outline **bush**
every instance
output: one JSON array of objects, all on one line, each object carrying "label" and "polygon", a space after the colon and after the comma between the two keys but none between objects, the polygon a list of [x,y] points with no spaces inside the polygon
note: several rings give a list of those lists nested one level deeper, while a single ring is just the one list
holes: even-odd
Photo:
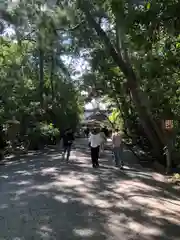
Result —
[{"label": "bush", "polygon": [[59,130],[52,125],[54,124],[50,123],[49,125],[46,123],[40,123],[39,126],[40,133],[45,137],[50,139],[52,140],[58,136],[59,134]]},{"label": "bush", "polygon": [[53,124],[52,123],[48,124],[48,123],[41,122],[29,130],[28,136],[30,141],[30,149],[39,149],[46,145],[55,144],[56,144],[57,140],[58,139],[60,134],[59,129],[55,128]]},{"label": "bush", "polygon": [[173,175],[173,176],[168,179],[169,182],[177,185],[180,185],[180,174],[176,173],[174,174]]}]

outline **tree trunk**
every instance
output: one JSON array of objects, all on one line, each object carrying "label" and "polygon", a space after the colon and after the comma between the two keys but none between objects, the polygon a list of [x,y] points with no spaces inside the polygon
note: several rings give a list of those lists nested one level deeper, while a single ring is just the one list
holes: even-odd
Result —
[{"label": "tree trunk", "polygon": [[54,56],[52,55],[51,71],[50,76],[51,91],[52,97],[52,101],[54,101],[54,85],[53,81],[54,73],[54,69],[55,65]]},{"label": "tree trunk", "polygon": [[159,158],[160,156],[162,159],[162,148],[164,143],[163,141],[163,137],[160,132],[161,131],[157,131],[157,128],[153,129],[155,124],[152,117],[148,112],[146,108],[142,106],[140,97],[139,96],[139,87],[137,83],[137,79],[131,65],[123,60],[121,54],[118,54],[118,53],[108,37],[104,31],[100,26],[95,20],[91,14],[88,6],[89,4],[88,2],[84,0],[80,0],[79,3],[79,7],[84,13],[89,24],[90,25],[96,30],[96,32],[101,39],[104,43],[106,47],[114,61],[119,67],[124,74],[127,80],[128,88],[129,88],[132,95],[133,101],[136,107],[141,123],[148,138],[153,148],[154,155]]},{"label": "tree trunk", "polygon": [[42,49],[40,47],[39,49],[39,85],[40,99],[41,107],[43,107],[43,101],[44,85],[44,53]]}]

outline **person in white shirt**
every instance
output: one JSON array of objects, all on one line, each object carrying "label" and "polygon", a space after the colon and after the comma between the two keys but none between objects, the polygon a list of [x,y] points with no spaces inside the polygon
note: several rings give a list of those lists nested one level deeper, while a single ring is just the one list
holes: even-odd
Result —
[{"label": "person in white shirt", "polygon": [[89,139],[89,143],[91,150],[91,154],[92,164],[93,168],[99,167],[99,161],[98,163],[99,155],[99,150],[101,143],[102,139],[100,135],[100,134],[96,128],[94,128],[91,133]]},{"label": "person in white shirt", "polygon": [[117,167],[120,165],[120,168],[123,169],[123,164],[124,166],[122,156],[123,152],[122,141],[122,136],[118,129],[116,129],[114,133],[112,135],[113,153],[114,152],[115,163]]}]

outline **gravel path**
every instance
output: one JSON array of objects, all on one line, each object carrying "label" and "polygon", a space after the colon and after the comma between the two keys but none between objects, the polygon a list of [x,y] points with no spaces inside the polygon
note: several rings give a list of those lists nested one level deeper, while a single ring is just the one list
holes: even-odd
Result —
[{"label": "gravel path", "polygon": [[0,240],[4,239],[13,240],[37,240],[41,239],[48,240],[131,240],[180,240],[180,202],[179,193],[173,187],[168,185],[162,175],[155,173],[150,170],[141,168],[130,152],[125,152],[126,160],[126,170],[121,171],[113,166],[111,153],[107,151],[100,161],[101,165],[100,169],[92,169],[90,162],[89,153],[84,140],[79,140],[76,144],[75,148],[72,152],[69,164],[61,160],[61,156],[57,150],[53,149],[42,152],[30,153],[26,157],[22,157],[17,160],[10,161],[10,159],[5,166],[0,166]]}]

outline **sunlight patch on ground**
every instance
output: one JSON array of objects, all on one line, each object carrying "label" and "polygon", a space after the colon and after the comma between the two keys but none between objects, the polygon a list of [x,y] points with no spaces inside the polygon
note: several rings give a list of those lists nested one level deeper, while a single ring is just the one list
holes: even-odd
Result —
[{"label": "sunlight patch on ground", "polygon": [[25,155],[30,156],[34,156],[35,154],[35,152],[33,150],[32,152],[30,151]]},{"label": "sunlight patch on ground", "polygon": [[148,235],[159,236],[162,234],[162,231],[158,228],[150,226],[145,226],[146,223],[141,224],[137,222],[133,221],[128,224],[129,229],[130,229],[134,232]]},{"label": "sunlight patch on ground", "polygon": [[91,229],[75,229],[72,231],[76,234],[75,235],[83,237],[89,237],[94,235],[95,231]]},{"label": "sunlight patch on ground", "polygon": [[0,204],[0,209],[4,209],[8,208],[8,204],[2,204],[1,206]]},{"label": "sunlight patch on ground", "polygon": [[[146,206],[146,213],[148,217],[161,217],[163,213],[163,218],[169,220],[170,222],[170,220],[174,222],[175,219],[176,221],[180,215],[180,211],[178,205],[176,205],[175,201],[171,200],[169,201],[166,199],[161,198],[157,198],[152,196],[146,195],[148,196],[141,195],[143,196],[135,196],[133,197],[134,201],[138,202],[142,206]],[[178,219],[177,223],[180,221]],[[174,218],[174,220],[173,220],[173,216]],[[180,226],[180,223],[179,224]]]},{"label": "sunlight patch on ground", "polygon": [[[135,239],[131,238],[132,235],[130,231],[127,226],[126,226],[123,224],[117,223],[119,224],[117,224],[113,222],[114,223],[108,223],[106,228],[109,233],[112,237],[109,239],[116,240],[133,240]],[[127,237],[128,235],[128,239]]]},{"label": "sunlight patch on ground", "polygon": [[31,176],[32,174],[32,172],[28,171],[24,171],[26,170],[22,171],[16,171],[17,174],[21,174],[25,176]]},{"label": "sunlight patch on ground", "polygon": [[163,235],[163,233],[161,229],[156,227],[151,227],[153,226],[149,227],[149,226],[144,227],[146,226],[142,227],[142,228],[140,232],[142,235],[148,235],[152,237],[159,236],[159,237]]},{"label": "sunlight patch on ground", "polygon": [[155,173],[156,172],[152,173],[152,176],[154,180],[161,182],[165,182],[166,178],[166,177],[161,174]]},{"label": "sunlight patch on ground", "polygon": [[50,184],[35,185],[29,188],[31,190],[49,190],[53,187],[53,183],[48,183]]},{"label": "sunlight patch on ground", "polygon": [[14,237],[13,240],[26,240],[24,238],[18,237]]},{"label": "sunlight patch on ground", "polygon": [[42,239],[46,240],[47,239],[48,240],[53,238],[51,237],[53,230],[48,226],[41,226],[39,231],[37,232],[41,237]]},{"label": "sunlight patch on ground", "polygon": [[28,185],[32,184],[32,181],[30,180],[28,181],[21,181],[16,183],[16,184],[21,186],[22,185]]},{"label": "sunlight patch on ground", "polygon": [[54,183],[57,185],[62,185],[67,187],[68,186],[73,186],[71,187],[83,184],[83,181],[82,181],[78,179],[71,179],[71,182],[69,179],[69,175],[65,175],[57,177],[57,181]]},{"label": "sunlight patch on ground", "polygon": [[1,178],[8,179],[10,177],[7,175],[2,175]]},{"label": "sunlight patch on ground", "polygon": [[59,160],[57,159],[62,160],[62,154],[57,154],[59,155],[55,154],[56,155],[52,156],[52,160]]},{"label": "sunlight patch on ground", "polygon": [[83,164],[87,164],[83,161],[86,160],[91,160],[89,158],[91,157],[78,156],[78,160],[81,160],[85,163]]},{"label": "sunlight patch on ground", "polygon": [[67,203],[68,202],[68,198],[62,195],[57,195],[53,198],[56,200],[63,203]]},{"label": "sunlight patch on ground", "polygon": [[24,189],[25,190],[20,190],[16,191],[16,195],[21,195],[26,193],[28,191]]},{"label": "sunlight patch on ground", "polygon": [[54,167],[48,167],[50,168],[46,168],[40,171],[42,172],[40,173],[44,174],[49,173],[47,174],[52,173],[56,173],[58,169]]}]

